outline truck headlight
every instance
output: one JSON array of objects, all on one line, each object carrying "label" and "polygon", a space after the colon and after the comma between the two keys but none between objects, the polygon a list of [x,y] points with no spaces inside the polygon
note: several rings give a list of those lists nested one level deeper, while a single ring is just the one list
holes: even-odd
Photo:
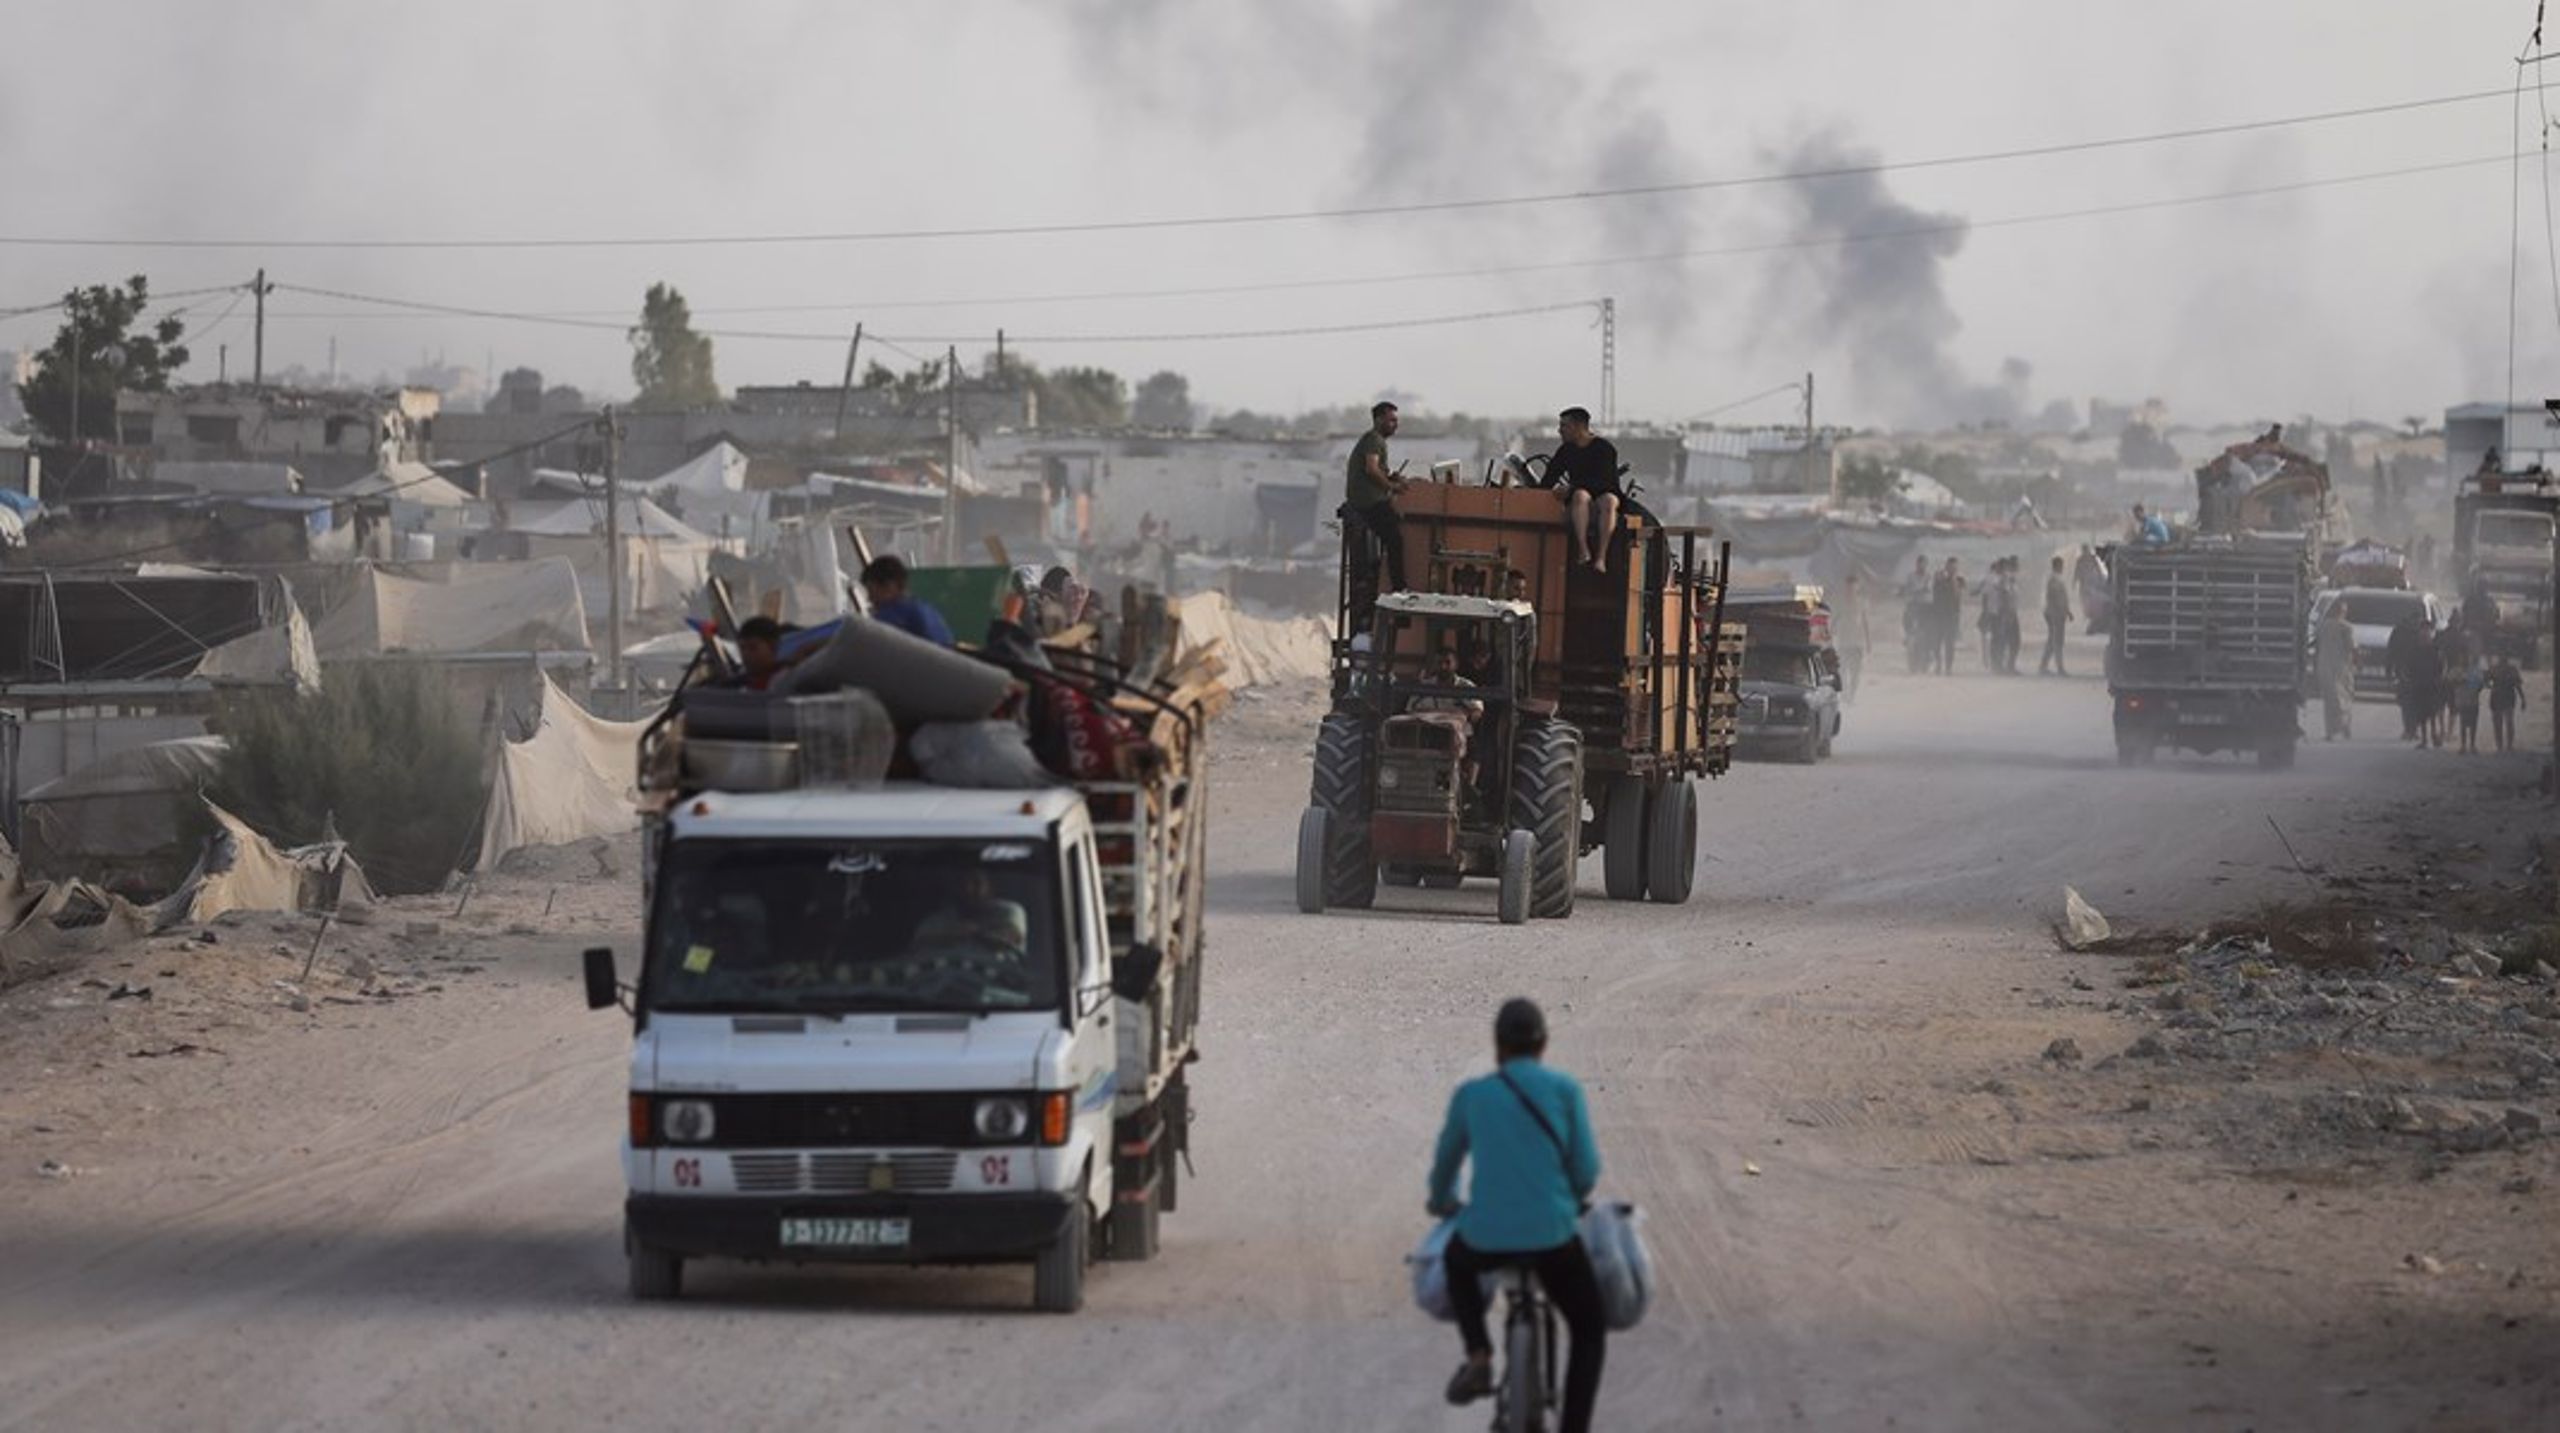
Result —
[{"label": "truck headlight", "polygon": [[713,1105],[705,1100],[675,1100],[666,1102],[661,1106],[660,1125],[661,1131],[669,1142],[679,1144],[702,1144],[712,1139],[717,1128]]},{"label": "truck headlight", "polygon": [[1029,1128],[1030,1119],[1027,1105],[1020,1098],[985,1098],[977,1102],[973,1114],[973,1124],[979,1136],[990,1141],[1009,1142],[1022,1138]]},{"label": "truck headlight", "polygon": [[1401,785],[1401,773],[1396,767],[1386,767],[1379,770],[1378,785],[1383,790],[1395,790]]}]

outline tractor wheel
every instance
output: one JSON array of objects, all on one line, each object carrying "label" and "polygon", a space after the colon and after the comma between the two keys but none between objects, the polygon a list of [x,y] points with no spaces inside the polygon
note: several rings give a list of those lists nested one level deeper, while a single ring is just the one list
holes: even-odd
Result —
[{"label": "tractor wheel", "polygon": [[1516,925],[1526,923],[1531,913],[1536,847],[1535,838],[1529,831],[1515,830],[1507,834],[1500,858],[1497,894],[1497,913],[1501,924]]},{"label": "tractor wheel", "polygon": [[1696,864],[1697,812],[1695,785],[1686,778],[1675,778],[1658,792],[1653,803],[1647,867],[1647,888],[1652,901],[1667,904],[1685,904],[1692,894]]},{"label": "tractor wheel", "polygon": [[1523,722],[1516,751],[1510,826],[1515,830],[1529,830],[1535,842],[1530,910],[1539,918],[1563,918],[1573,913],[1580,846],[1582,767],[1580,734],[1572,725],[1552,719]]},{"label": "tractor wheel", "polygon": [[1312,786],[1312,804],[1328,813],[1328,825],[1323,874],[1323,890],[1326,906],[1363,910],[1374,905],[1378,876],[1369,840],[1371,731],[1361,719],[1348,713],[1332,713],[1323,718],[1317,739]]},{"label": "tractor wheel", "polygon": [[1649,805],[1645,784],[1639,777],[1622,776],[1611,779],[1606,789],[1603,845],[1605,890],[1610,900],[1637,901],[1644,897],[1646,870],[1645,840]]},{"label": "tractor wheel", "polygon": [[1298,834],[1295,873],[1295,891],[1298,908],[1305,914],[1322,914],[1326,908],[1326,866],[1329,849],[1329,816],[1322,807],[1311,806],[1303,814]]}]

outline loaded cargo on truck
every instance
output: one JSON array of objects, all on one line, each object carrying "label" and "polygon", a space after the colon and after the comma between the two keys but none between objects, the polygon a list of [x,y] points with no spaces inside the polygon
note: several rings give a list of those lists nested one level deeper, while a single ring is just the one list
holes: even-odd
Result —
[{"label": "loaded cargo on truck", "polygon": [[586,953],[589,1003],[610,1006],[626,991],[632,1017],[624,1238],[634,1296],[677,1297],[689,1262],[1029,1263],[1036,1308],[1078,1309],[1090,1260],[1152,1258],[1161,1216],[1174,1210],[1187,1143],[1203,949],[1207,723],[1224,701],[1213,657],[1167,672],[1136,673],[1083,651],[1037,650],[1019,630],[1007,652],[955,653],[855,617],[830,646],[843,687],[764,694],[685,687],[642,741],[642,788],[650,813],[646,936],[629,986],[619,990],[611,951]]}]

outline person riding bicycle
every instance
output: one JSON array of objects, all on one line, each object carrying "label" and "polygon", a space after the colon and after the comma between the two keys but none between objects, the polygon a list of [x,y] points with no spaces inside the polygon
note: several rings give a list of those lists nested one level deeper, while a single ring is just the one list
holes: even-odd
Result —
[{"label": "person riding bicycle", "polygon": [[[1506,1266],[1530,1268],[1571,1333],[1561,1430],[1582,1433],[1589,1428],[1605,1359],[1606,1326],[1602,1297],[1590,1258],[1578,1232],[1579,1216],[1598,1179],[1601,1164],[1582,1087],[1572,1077],[1542,1064],[1549,1034],[1542,1010],[1529,999],[1515,998],[1503,1004],[1495,1020],[1496,1072],[1461,1084],[1451,1098],[1429,1177],[1429,1213],[1457,1218],[1444,1257],[1447,1285],[1467,1356],[1447,1387],[1448,1402],[1461,1406],[1493,1393],[1492,1350],[1482,1277]],[[1473,1161],[1467,1199],[1462,1206],[1455,1196],[1460,1165]]]}]

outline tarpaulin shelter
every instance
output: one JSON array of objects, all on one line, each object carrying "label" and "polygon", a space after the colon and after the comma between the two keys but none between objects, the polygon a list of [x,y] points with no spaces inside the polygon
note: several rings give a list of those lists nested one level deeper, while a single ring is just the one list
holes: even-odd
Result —
[{"label": "tarpaulin shelter", "polygon": [[642,485],[648,496],[700,531],[754,548],[770,525],[770,493],[747,488],[748,456],[723,440],[690,460]]},{"label": "tarpaulin shelter", "polygon": [[281,850],[220,806],[206,800],[202,805],[216,827],[189,876],[151,911],[154,928],[209,921],[229,911],[335,911],[348,904],[372,904],[377,898],[364,874],[341,841]]},{"label": "tarpaulin shelter", "polygon": [[591,652],[585,609],[575,570],[563,559],[519,563],[457,564],[442,581],[400,575],[378,568],[369,568],[340,604],[322,616],[313,631],[319,655],[330,662],[404,654],[451,658],[509,656],[540,658],[548,654]]},{"label": "tarpaulin shelter", "polygon": [[1228,688],[1323,679],[1331,671],[1332,625],[1319,617],[1261,618],[1242,612],[1222,593],[1212,591],[1181,598],[1178,603],[1182,644],[1185,656],[1215,644],[1226,665],[1221,679]]},{"label": "tarpaulin shelter", "polygon": [[[625,612],[683,610],[705,581],[718,541],[682,522],[653,501],[626,490],[620,492],[617,519]],[[490,535],[491,546],[525,559],[564,559],[575,567],[591,610],[601,610],[607,601],[610,569],[606,568],[604,500],[600,491],[594,497],[518,505],[506,529]]]},{"label": "tarpaulin shelter", "polygon": [[502,745],[483,824],[477,870],[493,869],[509,852],[528,847],[568,844],[636,829],[638,821],[636,781],[638,744],[647,721],[615,722],[589,714],[555,683],[546,681],[534,730],[525,740]]},{"label": "tarpaulin shelter", "polygon": [[149,743],[119,752],[35,788],[23,798],[20,819],[24,864],[29,874],[47,878],[82,877],[119,890],[161,891],[184,872],[193,857],[194,835],[183,826],[182,817],[218,769],[228,747],[219,737],[198,736]]}]

